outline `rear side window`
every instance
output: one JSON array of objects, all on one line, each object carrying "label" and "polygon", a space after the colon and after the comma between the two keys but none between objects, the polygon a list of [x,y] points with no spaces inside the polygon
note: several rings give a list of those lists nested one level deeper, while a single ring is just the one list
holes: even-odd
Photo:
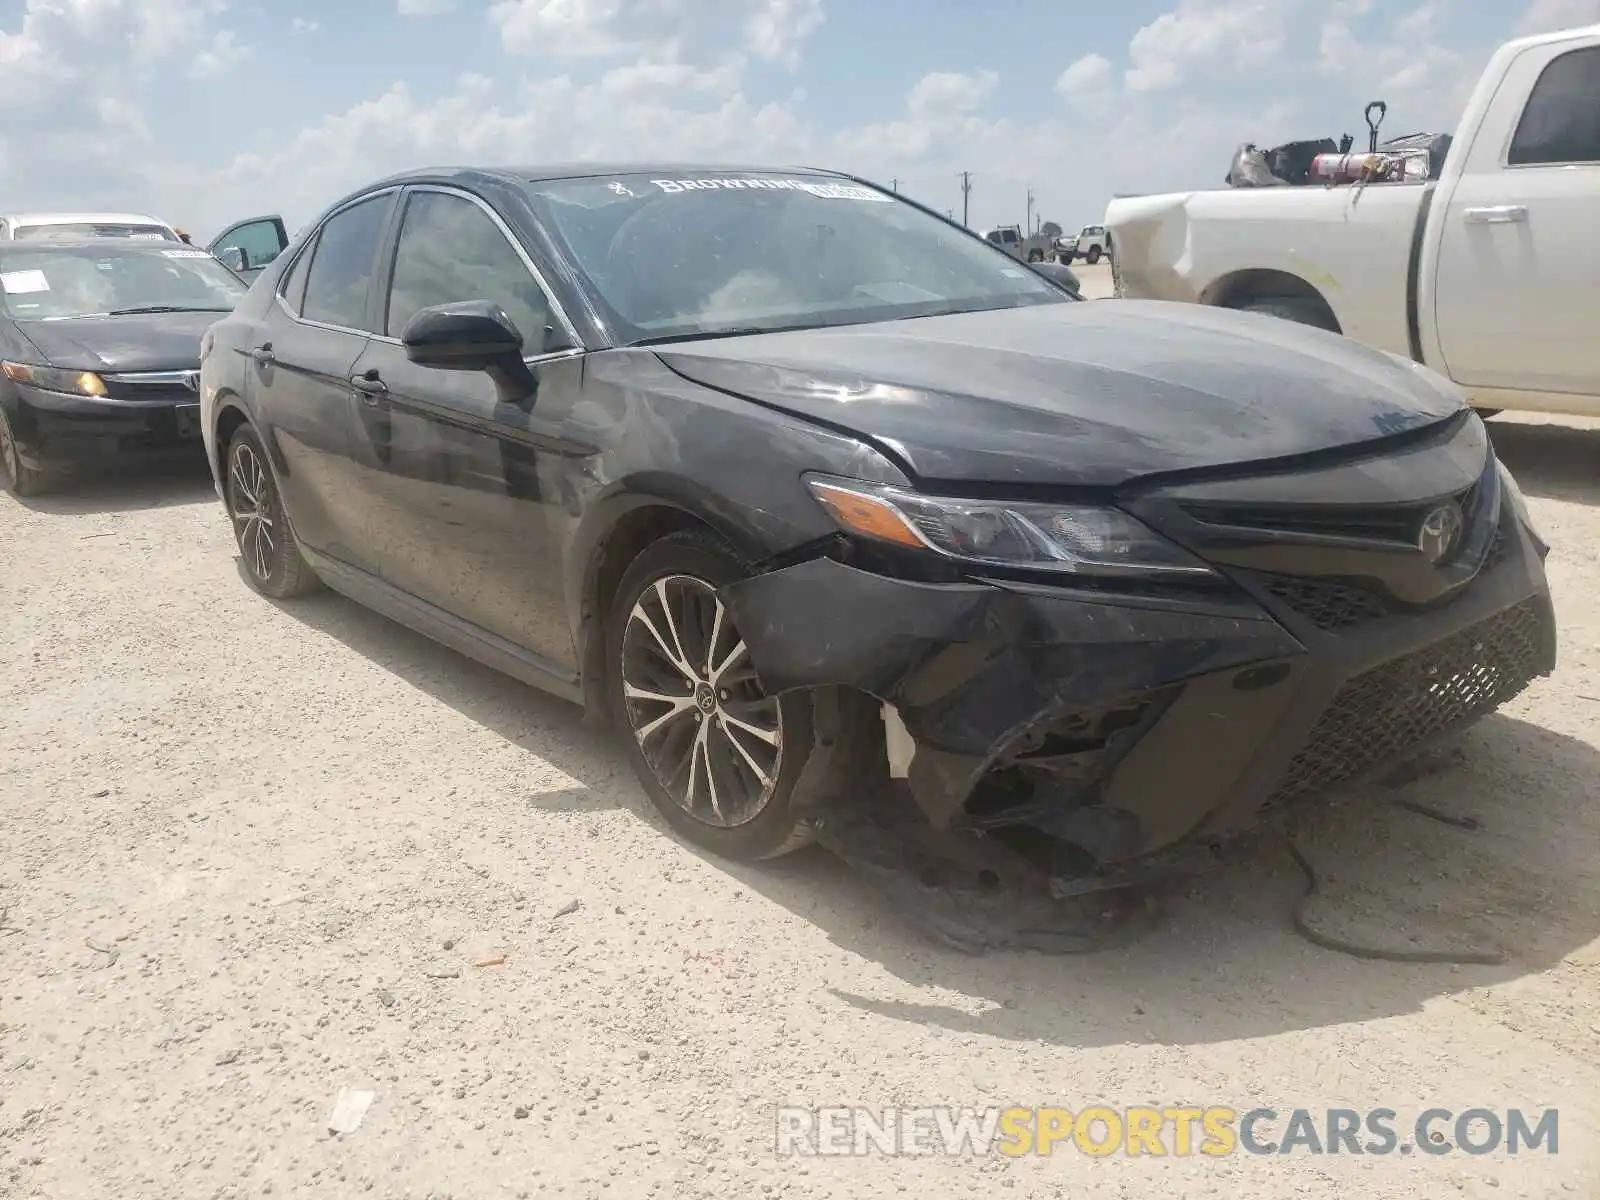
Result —
[{"label": "rear side window", "polygon": [[300,313],[305,319],[351,329],[364,330],[368,327],[367,313],[368,297],[379,246],[392,203],[391,194],[361,201],[337,213],[323,225],[311,254]]},{"label": "rear side window", "polygon": [[302,311],[309,265],[316,248],[316,243],[314,239],[292,264],[279,289],[281,295],[290,309],[298,315]]},{"label": "rear side window", "polygon": [[1566,52],[1546,65],[1533,89],[1514,135],[1507,160],[1510,165],[1549,165],[1600,162],[1600,46]]}]

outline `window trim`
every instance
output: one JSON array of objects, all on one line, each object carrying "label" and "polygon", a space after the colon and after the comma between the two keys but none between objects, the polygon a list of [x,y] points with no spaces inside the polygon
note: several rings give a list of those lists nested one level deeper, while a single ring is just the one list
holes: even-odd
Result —
[{"label": "window trim", "polygon": [[[304,317],[290,308],[282,290],[285,283],[302,257],[320,247],[320,237],[327,224],[336,217],[362,203],[401,191],[401,185],[391,185],[364,193],[328,212],[305,238],[301,246],[278,276],[274,290],[274,301],[293,323],[332,332],[349,334],[365,338],[377,336],[370,331],[343,326]],[[388,227],[394,218],[391,212],[380,235],[380,248],[389,231]],[[308,261],[307,284],[314,261]]]},{"label": "window trim", "polygon": [[1552,67],[1559,62],[1578,54],[1590,53],[1600,56],[1600,43],[1590,43],[1571,47],[1553,55],[1538,70],[1501,150],[1499,166],[1502,170],[1513,171],[1536,170],[1558,170],[1589,167],[1600,167],[1600,158],[1530,163],[1511,163],[1510,154],[1538,87]]},{"label": "window trim", "polygon": [[[387,329],[388,306],[391,298],[393,272],[410,197],[414,192],[430,192],[466,200],[487,215],[516,254],[551,305],[551,311],[573,344],[563,349],[524,356],[524,361],[530,363],[575,356],[587,352],[587,347],[546,278],[520,240],[490,204],[472,192],[456,187],[430,183],[406,184],[396,212],[397,218],[384,272],[383,325]],[[385,333],[370,334],[373,340],[395,346],[403,345],[402,340]]]}]

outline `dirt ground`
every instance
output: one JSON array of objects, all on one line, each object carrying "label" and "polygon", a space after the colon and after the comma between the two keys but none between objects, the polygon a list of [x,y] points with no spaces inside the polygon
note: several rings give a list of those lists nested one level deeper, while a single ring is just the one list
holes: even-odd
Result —
[{"label": "dirt ground", "polygon": [[[1158,929],[1129,948],[1085,957],[959,956],[919,941],[846,869],[819,851],[755,869],[706,860],[674,841],[651,814],[618,749],[568,709],[329,594],[279,607],[248,590],[204,469],[133,476],[22,504],[0,497],[0,1194],[70,1200],[259,1196],[868,1197],[1561,1197],[1600,1191],[1600,424],[1500,420],[1491,424],[1549,540],[1563,642],[1560,671],[1469,734],[1453,767],[1396,791],[1371,788],[1298,813],[1297,835],[1328,881],[1311,914],[1322,928],[1414,946],[1466,939],[1504,944],[1510,966],[1410,966],[1358,961],[1314,948],[1287,928],[1302,881],[1276,841],[1168,897]],[[1244,1109],[1560,1107],[1558,1155],[1132,1157],[777,1159],[773,1106],[780,1105],[1223,1105]],[[345,1087],[376,1093],[355,1133],[330,1134],[329,1112]],[[1438,825],[1388,803],[1402,795],[1480,819],[1478,833]]]}]

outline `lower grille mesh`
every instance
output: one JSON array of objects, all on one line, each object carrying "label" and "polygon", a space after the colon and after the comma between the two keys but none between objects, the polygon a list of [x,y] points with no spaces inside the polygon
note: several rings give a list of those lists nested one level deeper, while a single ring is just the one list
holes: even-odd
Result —
[{"label": "lower grille mesh", "polygon": [[1522,691],[1541,670],[1551,632],[1548,610],[1539,599],[1531,599],[1426,648],[1373,669],[1351,680],[1335,697],[1288,768],[1268,804],[1323,789],[1360,774],[1460,724],[1490,712]]},{"label": "lower grille mesh", "polygon": [[1275,577],[1264,582],[1265,590],[1291,610],[1324,631],[1338,632],[1384,616],[1388,611],[1381,598],[1371,592],[1351,586],[1307,578]]}]

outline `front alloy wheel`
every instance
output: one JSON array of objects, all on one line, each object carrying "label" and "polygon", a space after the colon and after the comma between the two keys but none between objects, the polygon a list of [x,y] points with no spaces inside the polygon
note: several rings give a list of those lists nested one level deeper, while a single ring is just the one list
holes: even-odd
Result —
[{"label": "front alloy wheel", "polygon": [[701,579],[683,574],[660,577],[633,603],[623,636],[621,673],[623,692],[633,733],[661,786],[684,811],[697,820],[722,829],[742,825],[757,817],[771,799],[783,761],[781,699],[763,695],[744,646],[713,586]]},{"label": "front alloy wheel", "polygon": [[771,697],[764,692],[744,642],[719,592],[747,575],[749,569],[724,541],[703,529],[688,529],[666,536],[645,549],[628,567],[614,594],[606,626],[606,688],[618,728],[626,731],[629,755],[643,787],[659,813],[682,837],[723,857],[745,860],[772,858],[810,842],[812,825],[798,809],[792,793],[812,750],[812,695],[802,690]]}]

